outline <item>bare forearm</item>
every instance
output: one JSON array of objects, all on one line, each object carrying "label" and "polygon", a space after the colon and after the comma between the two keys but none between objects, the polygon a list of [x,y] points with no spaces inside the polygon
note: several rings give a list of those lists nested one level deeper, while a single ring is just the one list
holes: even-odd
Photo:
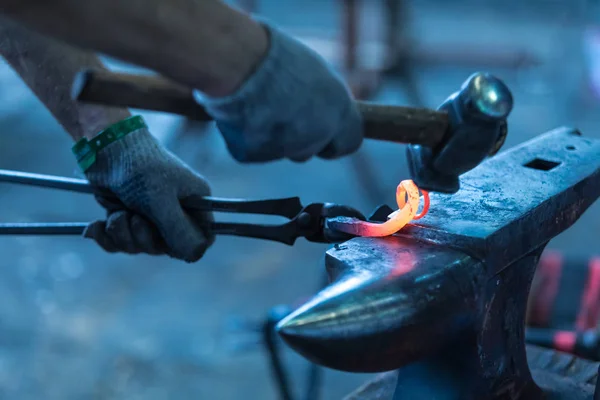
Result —
[{"label": "bare forearm", "polygon": [[265,30],[248,16],[235,10],[218,0],[0,0],[0,12],[39,31],[78,46],[97,51],[152,69],[170,78],[211,95],[225,95],[235,90],[252,71],[263,56],[268,46],[268,38]]},{"label": "bare forearm", "polygon": [[75,74],[84,68],[104,68],[101,62],[94,54],[82,51],[36,33],[4,18],[0,18],[0,55],[6,60],[70,135],[75,141],[83,137],[92,137],[104,128],[129,116],[129,112],[125,109],[113,108],[82,104],[71,100],[70,90]]}]

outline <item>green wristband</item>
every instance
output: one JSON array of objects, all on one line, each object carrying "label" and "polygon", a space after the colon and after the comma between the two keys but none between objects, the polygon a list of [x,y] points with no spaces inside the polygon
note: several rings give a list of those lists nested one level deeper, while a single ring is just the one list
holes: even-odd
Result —
[{"label": "green wristband", "polygon": [[110,126],[99,133],[92,139],[82,138],[72,147],[72,151],[76,158],[79,166],[84,173],[89,168],[95,163],[98,151],[120,139],[130,133],[143,128],[148,128],[142,116],[133,116],[128,118]]}]

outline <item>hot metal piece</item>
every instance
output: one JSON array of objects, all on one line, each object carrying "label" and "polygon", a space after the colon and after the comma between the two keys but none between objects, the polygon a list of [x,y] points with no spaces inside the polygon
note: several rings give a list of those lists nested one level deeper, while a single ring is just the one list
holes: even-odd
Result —
[{"label": "hot metal piece", "polygon": [[335,230],[347,233],[353,236],[370,237],[382,237],[389,236],[397,232],[412,221],[420,219],[426,215],[430,205],[428,192],[424,191],[422,193],[424,200],[422,210],[418,211],[420,200],[420,195],[419,190],[411,180],[400,181],[396,191],[396,200],[398,209],[388,215],[383,223],[377,223],[366,221],[362,221],[355,218],[345,218],[344,220],[337,218],[328,220],[328,226],[331,230]]},{"label": "hot metal piece", "polygon": [[[330,278],[335,282],[279,324],[279,332],[292,347],[312,361],[331,368],[356,372],[384,371],[399,368],[398,391],[409,399],[539,399],[543,391],[533,382],[526,360],[524,338],[525,311],[530,284],[540,255],[548,241],[572,225],[600,195],[600,141],[583,138],[575,131],[562,128],[547,133],[485,162],[461,177],[461,190],[454,195],[431,194],[431,212],[417,223],[407,226],[399,235],[385,238],[356,238],[328,251],[326,263]],[[555,387],[555,399],[575,398]],[[545,390],[552,386],[552,379],[537,383]]]}]

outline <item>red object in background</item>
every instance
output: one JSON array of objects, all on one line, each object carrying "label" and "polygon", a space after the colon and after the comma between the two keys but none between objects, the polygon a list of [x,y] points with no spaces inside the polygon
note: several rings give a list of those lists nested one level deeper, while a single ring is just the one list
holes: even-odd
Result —
[{"label": "red object in background", "polygon": [[580,332],[597,329],[600,318],[600,257],[595,257],[585,260],[566,258],[560,253],[549,251],[543,254],[540,260],[530,295],[530,302],[527,322],[529,326]]},{"label": "red object in background", "polygon": [[539,262],[532,290],[531,302],[529,315],[528,324],[536,326],[548,326],[551,316],[554,303],[558,293],[562,270],[563,257],[560,253],[549,251],[543,254]]},{"label": "red object in background", "polygon": [[554,349],[565,352],[570,353],[574,352],[577,341],[577,335],[575,332],[565,331],[558,331],[554,336]]},{"label": "red object in background", "polygon": [[596,329],[600,315],[600,257],[593,257],[588,264],[588,277],[581,301],[581,306],[576,323],[576,329],[581,331],[591,329]]}]

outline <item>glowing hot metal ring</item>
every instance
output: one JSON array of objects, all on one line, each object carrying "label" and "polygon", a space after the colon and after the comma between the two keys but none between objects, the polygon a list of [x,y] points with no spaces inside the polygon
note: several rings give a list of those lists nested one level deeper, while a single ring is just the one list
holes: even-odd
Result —
[{"label": "glowing hot metal ring", "polygon": [[332,228],[342,232],[356,236],[371,237],[382,237],[392,235],[400,230],[409,223],[414,220],[420,219],[426,215],[429,209],[430,203],[429,195],[427,191],[421,191],[424,199],[423,208],[421,212],[417,214],[420,201],[419,189],[412,180],[404,180],[398,185],[396,193],[396,199],[399,209],[390,215],[385,223],[374,223],[362,221],[355,219],[348,219],[338,220],[332,223]]}]

